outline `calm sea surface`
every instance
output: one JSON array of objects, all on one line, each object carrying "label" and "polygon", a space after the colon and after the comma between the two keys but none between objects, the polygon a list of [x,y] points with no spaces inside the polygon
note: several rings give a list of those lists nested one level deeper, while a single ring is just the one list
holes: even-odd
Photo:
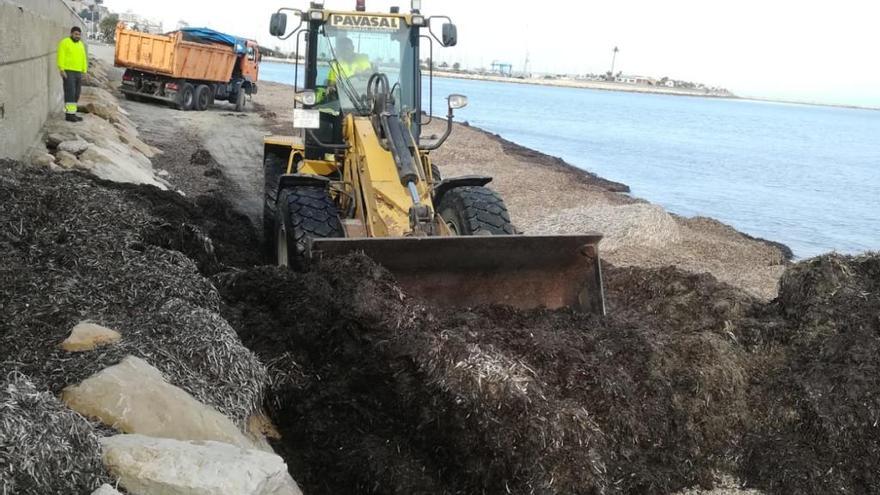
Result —
[{"label": "calm sea surface", "polygon": [[[834,250],[845,254],[880,249],[880,111],[588,90],[453,79],[434,78],[434,114],[445,114],[445,96],[451,93],[467,94],[470,106],[456,112],[456,117],[520,144],[562,158],[576,166],[630,186],[633,194],[659,204],[672,212],[687,216],[701,215],[716,218],[747,233],[788,244],[799,258]],[[293,65],[264,62],[261,66],[261,79],[292,84]]]}]

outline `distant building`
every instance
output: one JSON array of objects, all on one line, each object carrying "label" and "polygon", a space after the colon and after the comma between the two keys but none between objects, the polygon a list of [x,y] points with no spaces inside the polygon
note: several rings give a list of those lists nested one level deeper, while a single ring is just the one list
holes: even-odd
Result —
[{"label": "distant building", "polygon": [[147,18],[134,13],[130,11],[118,15],[120,20],[120,21],[125,23],[126,27],[130,29],[136,29],[142,32],[160,34],[164,32],[162,22]]},{"label": "distant building", "polygon": [[647,76],[631,75],[626,75],[622,74],[615,77],[616,82],[631,84],[648,85],[656,85],[656,79]]},{"label": "distant building", "polygon": [[492,68],[492,72],[506,77],[512,77],[512,64],[502,62],[494,61],[491,63]]},{"label": "distant building", "polygon": [[103,0],[65,0],[65,4],[78,14],[83,21],[84,35],[88,38],[93,39],[98,35],[100,20],[110,13],[108,9],[103,6]]},{"label": "distant building", "polygon": [[671,80],[667,80],[665,83],[665,86],[670,88],[674,88],[676,86],[675,81]]}]

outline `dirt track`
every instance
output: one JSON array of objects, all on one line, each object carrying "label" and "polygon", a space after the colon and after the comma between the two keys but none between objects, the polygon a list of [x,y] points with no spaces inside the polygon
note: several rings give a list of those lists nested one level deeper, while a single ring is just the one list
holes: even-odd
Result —
[{"label": "dirt track", "polygon": [[[235,113],[231,104],[219,102],[205,112],[180,112],[160,103],[125,101],[121,104],[149,142],[166,152],[154,160],[154,167],[170,173],[165,178],[189,197],[220,190],[257,224],[262,213],[262,184],[261,169],[263,137],[270,132],[264,119],[256,112]],[[91,50],[96,57],[112,64],[112,46],[98,45]],[[209,154],[193,155],[203,149]],[[119,78],[122,72],[117,70]]]}]

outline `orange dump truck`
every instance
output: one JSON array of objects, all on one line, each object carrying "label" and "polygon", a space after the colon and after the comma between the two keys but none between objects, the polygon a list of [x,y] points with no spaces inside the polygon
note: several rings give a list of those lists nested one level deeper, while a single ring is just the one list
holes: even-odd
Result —
[{"label": "orange dump truck", "polygon": [[127,98],[135,100],[150,99],[169,102],[182,110],[205,110],[217,100],[227,101],[235,105],[236,110],[244,111],[247,96],[256,93],[260,58],[259,48],[255,41],[239,38],[204,28],[186,28],[162,35],[146,33],[127,29],[121,22],[116,29],[115,65],[126,69],[123,76],[121,89]]}]

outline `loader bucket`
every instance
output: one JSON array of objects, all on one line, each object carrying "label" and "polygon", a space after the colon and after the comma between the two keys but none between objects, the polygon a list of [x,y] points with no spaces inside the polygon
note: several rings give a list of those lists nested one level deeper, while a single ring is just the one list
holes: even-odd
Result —
[{"label": "loader bucket", "polygon": [[521,235],[428,237],[325,239],[312,239],[309,253],[314,260],[360,251],[388,269],[407,293],[420,297],[439,306],[462,307],[494,304],[507,305],[523,309],[543,307],[551,309],[569,307],[579,311],[605,315],[604,292],[598,250],[599,235],[578,235],[527,236]]}]

